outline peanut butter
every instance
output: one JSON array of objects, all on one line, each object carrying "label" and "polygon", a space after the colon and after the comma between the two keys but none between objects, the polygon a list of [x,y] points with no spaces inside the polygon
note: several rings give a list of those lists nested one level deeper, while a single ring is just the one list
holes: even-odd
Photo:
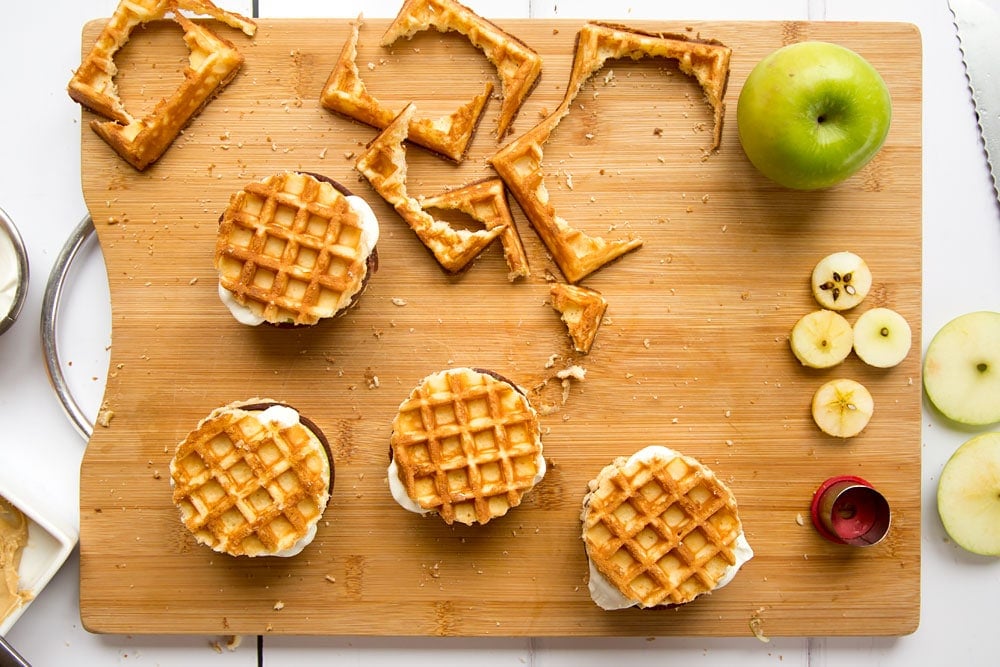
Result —
[{"label": "peanut butter", "polygon": [[19,589],[19,567],[23,550],[28,540],[28,522],[24,515],[4,498],[0,497],[0,620],[4,619],[16,609],[27,599],[27,594]]}]

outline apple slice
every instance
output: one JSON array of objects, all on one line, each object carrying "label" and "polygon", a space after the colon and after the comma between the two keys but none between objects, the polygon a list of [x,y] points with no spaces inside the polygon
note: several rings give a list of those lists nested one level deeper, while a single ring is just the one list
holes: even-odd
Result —
[{"label": "apple slice", "polygon": [[853,308],[861,303],[869,293],[872,283],[872,274],[866,262],[858,255],[849,251],[840,251],[828,255],[819,261],[814,268],[811,277],[811,286],[814,297],[819,305],[830,310],[843,311]]},{"label": "apple slice", "polygon": [[835,437],[848,438],[858,435],[868,424],[874,412],[874,400],[865,386],[858,382],[847,378],[838,378],[829,381],[821,386],[815,393],[812,402],[812,415],[816,424],[823,432]]},{"label": "apple slice", "polygon": [[929,400],[948,419],[963,424],[980,426],[1000,422],[1000,312],[978,311],[959,316],[942,327],[930,342],[924,358],[923,373],[924,388]]},{"label": "apple slice", "polygon": [[857,318],[853,327],[855,353],[865,363],[876,368],[888,368],[898,365],[908,355],[912,342],[912,332],[907,320],[897,312],[889,308],[879,307],[867,311]]},{"label": "apple slice", "polygon": [[853,328],[841,314],[828,310],[816,310],[800,318],[793,327],[789,339],[791,348],[795,356],[803,365],[813,368],[829,368],[842,362],[850,354],[853,343]]},{"label": "apple slice", "polygon": [[946,532],[957,545],[973,553],[989,556],[1000,556],[1000,432],[990,432],[973,437],[958,448],[946,463],[940,475],[937,492],[938,511]]}]

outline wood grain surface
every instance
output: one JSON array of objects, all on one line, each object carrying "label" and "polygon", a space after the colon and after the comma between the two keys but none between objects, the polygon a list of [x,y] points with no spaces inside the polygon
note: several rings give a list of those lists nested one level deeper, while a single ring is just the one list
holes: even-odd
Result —
[{"label": "wood grain surface", "polygon": [[[89,129],[90,113],[82,115],[83,189],[105,255],[112,302],[112,351],[104,406],[111,419],[92,436],[81,469],[81,612],[85,627],[95,632],[154,633],[506,636],[750,635],[754,625],[767,635],[899,635],[914,631],[920,617],[921,45],[911,24],[635,22],[637,28],[698,33],[734,48],[722,147],[708,157],[712,116],[697,85],[666,60],[613,61],[586,85],[545,149],[548,188],[559,212],[576,227],[610,239],[638,234],[646,245],[583,281],[610,301],[607,317],[589,356],[576,355],[547,293],[559,273],[513,200],[512,207],[532,264],[532,277],[511,285],[498,244],[459,277],[444,274],[409,229],[352,170],[354,157],[377,132],[324,110],[317,100],[350,27],[347,20],[262,20],[255,40],[218,26],[247,56],[239,76],[196,118],[160,161],[141,174],[122,161]],[[754,556],[729,586],[677,610],[601,612],[589,599],[578,509],[588,481],[611,459],[657,442],[701,459],[734,489]],[[380,266],[360,304],[345,316],[307,329],[249,328],[236,323],[218,298],[212,258],[217,220],[235,189],[286,168],[322,172],[371,201],[381,219]],[[316,539],[301,555],[288,559],[236,559],[213,553],[187,535],[171,502],[168,465],[175,446],[213,407],[257,395],[290,402],[320,425],[333,442],[337,484]],[[551,471],[520,508],[482,528],[452,527],[396,507],[386,487],[389,426],[398,404],[424,375],[454,365],[486,366],[519,382],[543,411],[544,444]],[[869,166],[842,186],[813,194],[782,190],[759,176],[740,151],[734,112],[743,81],[757,60],[784,43],[812,38],[833,40],[863,53],[883,74],[895,103],[892,128],[885,146]],[[802,368],[789,351],[788,332],[798,317],[815,308],[807,281],[817,259],[843,248],[860,253],[874,270],[874,290],[858,311],[883,304],[901,311],[914,328],[915,346],[903,364],[887,371],[867,368],[854,355],[834,370]],[[372,93],[398,108],[412,99],[425,113],[441,114],[472,98],[496,72],[460,35],[432,32],[383,50],[377,42],[388,21],[372,20],[362,28],[358,63]],[[839,474],[861,475],[884,493],[892,507],[892,528],[885,542],[862,550],[823,540],[809,523],[809,503],[820,482]],[[178,82],[186,53],[177,28],[156,24],[138,32],[117,59],[122,97],[132,110],[147,109]],[[579,20],[506,20],[498,22],[544,55],[543,77],[515,122],[514,135],[527,130],[559,102],[565,89]],[[410,192],[429,195],[492,174],[485,161],[496,149],[497,100],[492,100],[464,164],[445,163],[417,147],[408,149]],[[865,433],[845,442],[822,435],[810,419],[810,398],[820,383],[841,375],[866,383],[877,404]],[[585,379],[563,386],[555,373],[574,364],[586,369]],[[84,29],[83,49],[92,44],[102,23]]]}]

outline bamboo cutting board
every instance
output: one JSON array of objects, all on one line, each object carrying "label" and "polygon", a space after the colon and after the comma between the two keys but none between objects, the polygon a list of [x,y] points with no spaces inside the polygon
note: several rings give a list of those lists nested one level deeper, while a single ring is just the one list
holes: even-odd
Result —
[{"label": "bamboo cutting board", "polygon": [[[919,619],[920,522],[921,54],[918,30],[905,24],[635,22],[635,28],[700,33],[734,48],[722,147],[706,158],[713,118],[696,83],[665,61],[612,62],[588,83],[544,150],[549,190],[558,211],[578,228],[611,239],[637,234],[646,245],[583,281],[607,296],[610,310],[589,356],[575,355],[558,315],[547,302],[549,281],[559,273],[515,204],[511,203],[534,270],[529,280],[510,284],[498,245],[461,276],[445,276],[409,229],[352,171],[353,159],[377,132],[321,109],[318,95],[350,30],[347,20],[262,20],[255,40],[219,27],[247,56],[243,70],[154,166],[140,174],[123,162],[86,126],[92,116],[83,112],[83,190],[105,254],[111,293],[114,338],[104,406],[114,417],[94,430],[81,469],[81,612],[85,627],[95,632],[386,635],[578,635],[583,636],[750,635],[752,624],[768,635],[898,635],[914,631]],[[586,483],[611,459],[653,443],[666,444],[707,463],[733,488],[755,556],[730,585],[679,610],[603,612],[590,602],[578,514]],[[235,189],[285,168],[325,173],[367,198],[381,217],[380,267],[358,307],[341,319],[300,330],[242,327],[218,300],[212,257],[216,222]],[[316,539],[298,558],[234,560],[193,543],[171,503],[168,466],[175,444],[216,406],[254,395],[288,401],[320,425],[333,442],[337,485]],[[543,438],[551,471],[520,508],[482,528],[454,527],[398,509],[385,486],[389,429],[397,405],[423,376],[454,364],[487,367],[515,380],[546,408]],[[756,61],[784,43],[811,38],[833,40],[863,53],[881,71],[891,90],[895,115],[886,145],[872,163],[847,183],[823,193],[789,192],[769,184],[746,161],[736,135],[735,104],[744,80]],[[913,326],[916,344],[904,364],[890,370],[868,369],[853,356],[835,370],[802,369],[788,348],[787,335],[797,318],[814,308],[807,279],[818,258],[846,248],[867,258],[875,276],[872,293],[860,310],[881,304],[900,310]],[[446,113],[479,92],[493,67],[458,34],[422,34],[389,50],[376,45],[388,21],[371,20],[362,29],[358,64],[371,92],[396,108],[413,99],[426,114]],[[813,492],[824,479],[839,474],[861,475],[882,491],[893,507],[888,539],[867,550],[835,545],[819,537],[807,518]],[[177,84],[186,53],[176,28],[158,24],[138,32],[118,58],[121,95],[134,110],[146,108]],[[580,20],[508,20],[500,23],[545,57],[542,79],[515,121],[515,134],[526,131],[561,101]],[[865,382],[876,399],[876,415],[862,436],[842,442],[821,434],[810,419],[809,400],[820,383],[841,374]],[[462,166],[446,163],[410,147],[410,192],[429,195],[491,174],[484,160],[496,149],[494,99]],[[555,373],[576,363],[587,371],[564,388]],[[97,21],[83,31],[86,50],[101,27]]]}]

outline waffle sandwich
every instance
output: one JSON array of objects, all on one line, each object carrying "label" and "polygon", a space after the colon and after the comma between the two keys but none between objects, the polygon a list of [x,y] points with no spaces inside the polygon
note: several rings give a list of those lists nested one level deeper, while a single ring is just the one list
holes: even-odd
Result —
[{"label": "waffle sandwich", "polygon": [[607,610],[636,606],[643,608],[681,605],[727,584],[753,553],[745,537],[733,493],[713,472],[695,459],[661,446],[650,446],[628,457],[620,457],[607,466],[591,481],[583,502],[582,535],[590,567],[589,591],[595,603]]},{"label": "waffle sandwich", "polygon": [[583,354],[589,353],[601,324],[608,305],[606,299],[598,291],[580,286],[563,283],[554,283],[550,289],[550,297],[553,308],[560,313],[561,318],[567,329],[576,351]]},{"label": "waffle sandwich", "polygon": [[425,377],[401,404],[392,425],[391,458],[387,477],[393,497],[402,507],[420,514],[437,513],[446,523],[483,524],[506,513],[521,503],[522,497],[539,483],[546,472],[537,413],[521,390],[507,380],[488,372],[467,368],[454,368]]},{"label": "waffle sandwich", "polygon": [[[208,0],[132,0],[121,2],[67,85],[71,99],[108,120],[93,119],[90,127],[123,158],[139,170],[143,170],[162,155],[180,132],[221,89],[229,83],[243,64],[243,57],[231,42],[217,35],[204,25],[190,20],[182,14],[181,10],[209,16],[253,37],[257,26],[252,20],[235,13],[221,10]],[[184,40],[190,51],[189,64],[184,70],[184,80],[171,96],[160,101],[149,115],[139,119],[129,113],[121,101],[114,78],[118,71],[114,61],[115,54],[126,44],[135,28],[169,16],[184,32]]]},{"label": "waffle sandwich", "polygon": [[450,273],[457,273],[467,269],[474,259],[507,228],[506,223],[478,230],[455,229],[445,221],[436,219],[426,211],[419,201],[408,193],[406,150],[404,143],[408,135],[409,124],[417,108],[411,103],[373,140],[356,160],[355,167],[368,181],[376,192],[395,209],[431,253],[443,269]]},{"label": "waffle sandwich", "polygon": [[715,126],[711,151],[719,147],[724,111],[723,100],[728,80],[731,49],[715,41],[695,39],[680,35],[652,34],[621,26],[599,23],[587,23],[580,31],[567,91],[559,106],[533,128],[499,150],[489,160],[523,210],[567,281],[575,283],[614,260],[640,247],[642,239],[626,238],[610,241],[598,236],[592,236],[574,227],[558,213],[551,201],[544,180],[543,147],[560,122],[570,111],[571,105],[584,83],[610,59],[629,57],[636,59],[646,56],[677,60],[681,71],[697,79],[714,111]]},{"label": "waffle sandwich", "polygon": [[378,223],[369,205],[337,183],[316,173],[283,172],[249,185],[233,195],[220,220],[215,251],[215,265],[218,271],[220,297],[239,321],[247,325],[274,324],[311,325],[342,312],[359,298],[377,267]]},{"label": "waffle sandwich", "polygon": [[265,399],[252,399],[216,409],[179,443],[170,464],[173,501],[179,509],[182,522],[198,542],[219,552],[237,556],[294,556],[313,540],[333,487],[333,464],[328,442],[318,427],[291,408]]}]

